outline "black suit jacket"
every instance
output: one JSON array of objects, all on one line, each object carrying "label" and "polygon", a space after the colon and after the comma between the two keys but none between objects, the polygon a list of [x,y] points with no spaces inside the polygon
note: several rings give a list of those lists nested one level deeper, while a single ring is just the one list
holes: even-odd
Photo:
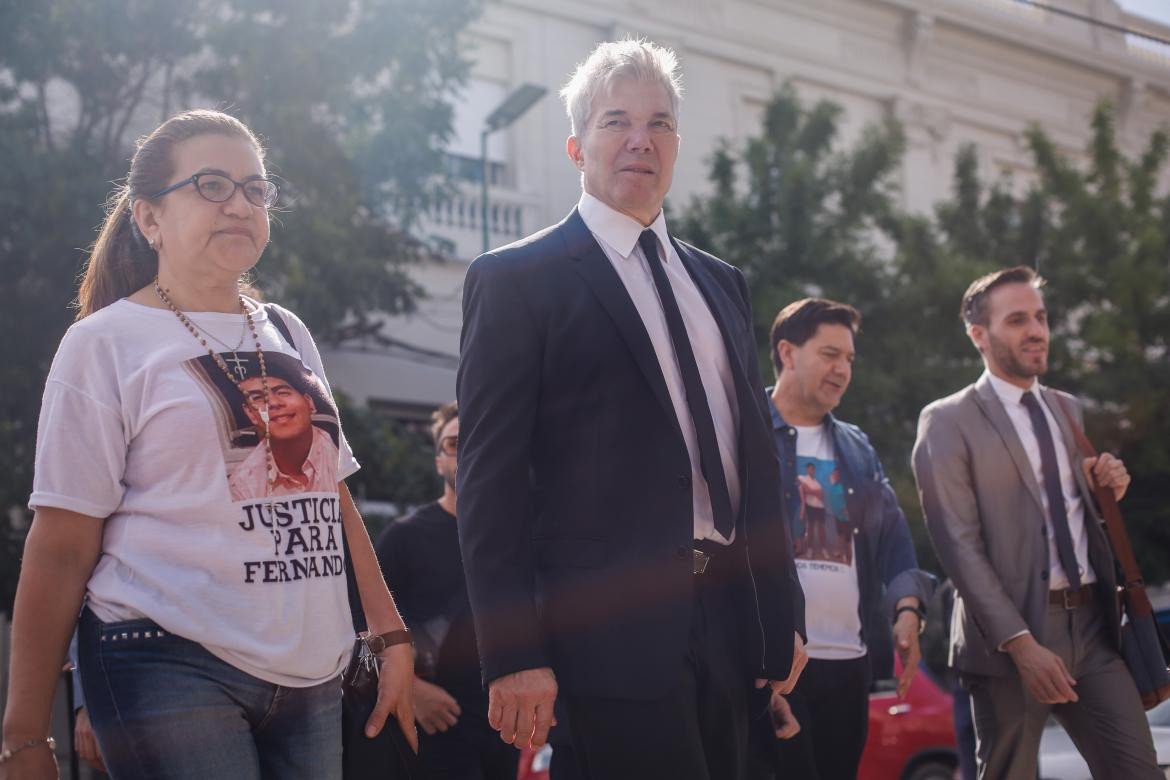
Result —
[{"label": "black suit jacket", "polygon": [[[465,280],[460,364],[457,385],[460,413],[458,526],[485,683],[518,670],[551,665],[564,692],[636,699],[659,698],[678,680],[687,643],[693,595],[691,470],[687,450],[650,339],[623,283],[575,209],[563,222],[519,242],[480,256],[471,265]],[[747,287],[739,270],[678,241],[675,248],[719,323],[735,382],[740,418],[739,445],[742,498],[736,533],[747,543],[736,547],[744,677],[787,678],[791,663],[796,612],[803,611],[779,495],[779,466],[758,368]]]}]

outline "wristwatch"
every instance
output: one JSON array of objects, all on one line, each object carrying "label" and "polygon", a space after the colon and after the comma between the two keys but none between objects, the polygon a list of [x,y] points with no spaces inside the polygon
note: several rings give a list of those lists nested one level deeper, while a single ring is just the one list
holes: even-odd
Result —
[{"label": "wristwatch", "polygon": [[926,627],[926,610],[920,606],[905,605],[896,609],[894,617],[895,623],[902,612],[913,612],[919,617],[919,627],[918,631],[920,635]]},{"label": "wristwatch", "polygon": [[404,628],[377,635],[367,635],[364,640],[369,651],[376,656],[389,647],[400,644],[412,644],[412,639],[408,629]]}]

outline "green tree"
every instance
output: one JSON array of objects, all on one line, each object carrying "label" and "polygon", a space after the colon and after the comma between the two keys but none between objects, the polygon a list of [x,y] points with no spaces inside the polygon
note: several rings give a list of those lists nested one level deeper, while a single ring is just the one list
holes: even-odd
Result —
[{"label": "green tree", "polygon": [[[952,260],[940,250],[935,231],[927,220],[910,218],[898,211],[895,178],[905,146],[899,126],[887,121],[866,127],[851,146],[839,142],[840,106],[823,100],[806,107],[790,84],[783,86],[766,106],[760,134],[736,149],[724,143],[710,160],[712,194],[694,199],[682,216],[681,235],[743,269],[751,293],[762,371],[771,377],[768,333],[778,310],[803,296],[818,295],[849,302],[861,311],[863,318],[853,382],[837,414],[860,425],[872,439],[909,515],[918,506],[907,460],[923,396],[949,377],[931,377],[929,369],[915,362],[920,358],[919,337],[898,305],[906,302],[893,291],[917,294],[924,305],[937,305],[939,288],[952,288],[963,273],[955,269],[948,284],[936,272]],[[934,561],[920,521],[911,525],[921,559]],[[957,331],[952,313],[946,327]]]},{"label": "green tree", "polygon": [[864,320],[858,372],[842,413],[858,418],[859,400],[868,398],[866,421],[875,426],[903,391],[879,369],[886,354],[879,352],[893,323],[883,307],[892,279],[889,233],[900,226],[895,178],[905,143],[900,129],[894,122],[866,126],[855,143],[843,147],[838,141],[841,107],[824,99],[806,108],[791,85],[783,86],[765,108],[761,136],[749,138],[739,150],[725,145],[715,151],[710,164],[713,193],[694,200],[683,216],[682,234],[743,270],[750,288],[764,376],[772,375],[767,338],[773,318],[785,304],[812,294],[849,301],[861,308]]},{"label": "green tree", "polygon": [[1139,154],[1131,158],[1119,147],[1112,106],[1103,102],[1092,115],[1090,136],[1082,163],[1068,159],[1042,130],[1034,127],[1026,134],[1036,177],[1021,198],[1010,197],[1010,181],[981,187],[976,177],[977,157],[973,149],[964,150],[957,161],[955,198],[937,209],[942,244],[975,274],[1020,262],[1038,268],[1048,280],[1046,301],[1051,310],[1052,350],[1047,383],[1075,392],[1088,401],[1086,426],[1098,449],[1114,452],[1124,459],[1135,481],[1122,507],[1145,576],[1152,582],[1170,579],[1170,509],[1160,489],[1170,475],[1170,352],[1170,222],[1170,196],[1157,183],[1166,180],[1170,138],[1165,130],[1154,131]]},{"label": "green tree", "polygon": [[1170,317],[1170,196],[1156,186],[1165,179],[1170,142],[1165,131],[1154,132],[1144,150],[1132,160],[1118,147],[1111,108],[1102,104],[1094,114],[1084,164],[1068,160],[1038,127],[1027,134],[1035,179],[1018,198],[1009,180],[981,181],[976,149],[965,147],[956,157],[952,193],[928,215],[910,215],[897,208],[892,181],[903,147],[896,125],[871,125],[850,148],[836,144],[840,108],[824,101],[806,108],[790,87],[783,88],[766,108],[761,133],[736,150],[724,144],[711,160],[712,195],[695,199],[682,217],[682,234],[742,268],[751,287],[762,360],[767,360],[767,328],[778,309],[807,294],[823,295],[855,304],[863,315],[854,380],[838,414],[865,429],[880,454],[910,521],[922,564],[938,569],[925,533],[908,463],[920,408],[976,379],[983,367],[958,318],[959,301],[969,282],[985,272],[1017,264],[1036,266],[1050,280],[1046,296],[1053,325],[1051,371],[1044,381],[1083,395],[1089,401],[1088,428],[1098,447],[1121,455],[1135,479],[1123,507],[1145,575],[1153,582],[1170,578],[1170,509],[1158,489],[1170,476],[1170,357],[1167,351]]},{"label": "green tree", "polygon": [[395,509],[388,513],[366,511],[363,516],[373,536],[391,519],[401,515],[411,508],[433,501],[442,494],[443,484],[435,469],[433,442],[428,428],[406,424],[368,406],[356,405],[340,392],[336,396],[343,429],[350,445],[362,466],[361,470],[346,482],[357,499],[393,504]]},{"label": "green tree", "polygon": [[698,245],[709,248],[744,271],[752,295],[758,335],[765,338],[778,306],[809,294],[878,292],[884,268],[873,234],[892,218],[896,201],[893,178],[903,150],[902,132],[893,122],[869,126],[855,145],[845,150],[835,149],[841,108],[824,99],[806,110],[791,84],[783,86],[765,108],[761,136],[747,139],[741,149],[725,144],[716,150],[709,164],[713,189],[711,196],[694,198],[682,215],[681,232]]},{"label": "green tree", "polygon": [[71,320],[77,278],[112,184],[126,174],[134,138],[184,108],[215,105],[236,113],[262,136],[269,150],[269,169],[282,178],[283,206],[274,216],[273,241],[257,269],[257,283],[267,296],[296,309],[323,342],[379,333],[382,313],[408,311],[420,291],[407,275],[410,265],[433,256],[433,249],[410,234],[415,216],[443,186],[440,155],[451,130],[451,99],[469,67],[460,52],[458,33],[476,11],[478,0],[359,0],[345,4],[318,0],[48,0],[32,3],[0,0],[0,205],[6,216],[0,223],[0,325],[7,335],[0,356],[0,505],[10,522],[0,524],[0,609],[9,605],[32,474],[36,419],[43,382],[56,345]]}]

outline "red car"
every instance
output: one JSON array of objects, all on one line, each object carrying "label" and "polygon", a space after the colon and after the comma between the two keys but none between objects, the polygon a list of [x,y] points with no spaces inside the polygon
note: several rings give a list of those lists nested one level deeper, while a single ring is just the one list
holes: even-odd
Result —
[{"label": "red car", "polygon": [[[857,780],[952,780],[957,763],[952,712],[952,696],[937,685],[924,667],[920,666],[905,699],[898,699],[891,681],[888,691],[882,688],[869,696],[869,732]],[[541,752],[523,751],[517,780],[549,780],[547,771],[549,751],[547,747]]]},{"label": "red car", "polygon": [[869,731],[857,780],[953,780],[957,763],[951,694],[938,686],[930,676],[924,665],[920,665],[904,700],[897,698],[892,682],[888,690],[880,688],[869,696]]}]

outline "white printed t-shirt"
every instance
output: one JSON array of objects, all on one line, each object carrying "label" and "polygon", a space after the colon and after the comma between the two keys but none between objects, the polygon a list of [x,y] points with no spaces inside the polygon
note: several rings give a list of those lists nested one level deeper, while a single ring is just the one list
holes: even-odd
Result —
[{"label": "white printed t-shirt", "polygon": [[[281,309],[299,356],[260,309],[252,313],[270,377],[286,379],[287,399],[272,402],[272,446],[304,460],[305,492],[233,500],[228,478],[263,442],[239,392],[171,310],[151,308],[123,299],[74,324],[61,341],[47,380],[39,422],[34,481],[29,507],[55,507],[105,519],[100,558],[87,586],[88,606],[103,623],[149,618],[168,631],[197,642],[220,659],[256,677],[278,685],[303,688],[337,677],[347,660],[354,636],[347,596],[337,482],[359,469],[341,429],[315,342],[299,318]],[[220,352],[237,377],[259,383],[255,344],[241,314],[187,313],[191,320],[227,344],[243,343],[238,352]]]},{"label": "white printed t-shirt", "polygon": [[845,501],[845,491],[835,459],[832,443],[824,426],[796,426],[796,489],[790,513],[795,562],[806,602],[807,653],[811,659],[836,660],[859,658],[867,653],[862,639],[859,606],[859,590],[852,528]]}]

